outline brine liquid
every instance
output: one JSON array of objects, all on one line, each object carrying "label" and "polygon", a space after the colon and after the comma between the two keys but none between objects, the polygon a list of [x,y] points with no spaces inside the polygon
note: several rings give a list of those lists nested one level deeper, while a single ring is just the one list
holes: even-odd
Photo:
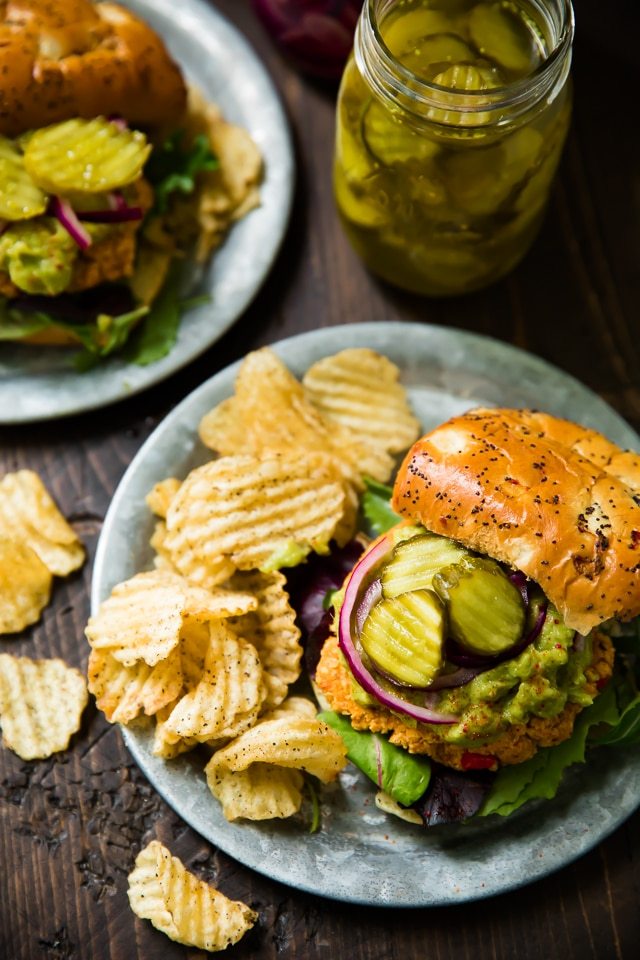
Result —
[{"label": "brine liquid", "polygon": [[[379,25],[380,36],[395,59],[415,76],[443,87],[443,99],[419,119],[373,94],[351,58],[345,70],[338,103],[335,181],[337,205],[352,243],[373,271],[395,284],[429,295],[448,295],[483,287],[511,269],[527,250],[539,226],[569,123],[570,99],[566,85],[551,101],[532,108],[524,120],[502,116],[500,124],[479,92],[496,90],[531,75],[547,56],[550,30],[536,6],[527,3],[503,2],[478,3],[473,0],[402,0],[392,5]],[[447,107],[446,91],[470,92],[474,111],[457,112]]]}]

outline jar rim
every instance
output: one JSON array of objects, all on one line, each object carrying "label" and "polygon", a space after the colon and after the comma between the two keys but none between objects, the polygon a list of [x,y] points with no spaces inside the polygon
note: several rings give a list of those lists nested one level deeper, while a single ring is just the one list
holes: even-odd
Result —
[{"label": "jar rim", "polygon": [[459,114],[475,113],[480,109],[485,112],[507,110],[519,112],[516,108],[528,109],[529,105],[538,102],[556,83],[571,52],[575,27],[574,13],[571,0],[558,0],[562,17],[560,28],[554,47],[538,66],[522,78],[496,88],[460,91],[423,79],[399,61],[385,44],[379,28],[376,7],[380,0],[366,0],[356,31],[355,55],[359,62],[362,58],[362,46],[367,40],[373,41],[377,60],[372,83],[379,94],[401,102],[405,109],[417,108],[416,113],[422,113],[419,107],[446,109]]}]

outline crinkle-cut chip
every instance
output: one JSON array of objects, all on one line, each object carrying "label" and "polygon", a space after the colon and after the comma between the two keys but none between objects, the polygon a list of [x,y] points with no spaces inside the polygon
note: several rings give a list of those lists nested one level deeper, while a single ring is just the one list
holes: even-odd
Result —
[{"label": "crinkle-cut chip", "polygon": [[15,633],[38,621],[42,611],[49,601],[51,592],[52,576],[49,570],[30,546],[19,542],[0,538],[0,634]]},{"label": "crinkle-cut chip", "polygon": [[236,772],[247,769],[251,764],[258,762],[284,767],[304,770],[326,783],[335,779],[346,763],[346,748],[341,737],[320,719],[290,712],[277,718],[260,722],[213,755],[209,765],[213,776],[226,769]]},{"label": "crinkle-cut chip", "polygon": [[304,777],[298,770],[276,767],[269,764],[255,763],[245,770],[234,772],[224,768],[215,767],[210,762],[205,768],[208,786],[211,792],[221,804],[224,816],[229,822],[241,818],[255,821],[269,819],[291,817],[301,808]]},{"label": "crinkle-cut chip", "polygon": [[340,547],[344,546],[353,539],[357,532],[358,518],[358,514],[360,503],[360,497],[357,488],[352,484],[345,484],[345,501],[343,509],[343,514],[338,524],[334,533],[334,539]]},{"label": "crinkle-cut chip", "polygon": [[165,546],[166,534],[166,524],[164,520],[160,519],[156,523],[154,527],[154,531],[150,540],[150,545],[157,555],[154,558],[154,565],[157,570],[179,574],[171,561],[170,555]]},{"label": "crinkle-cut chip", "polygon": [[234,455],[245,452],[252,452],[248,447],[244,422],[235,397],[230,397],[220,403],[201,419],[198,430],[201,441],[209,448],[215,451],[222,456]]},{"label": "crinkle-cut chip", "polygon": [[[342,515],[344,492],[333,459],[322,454],[286,455],[268,455],[260,459],[250,456],[222,457],[193,470],[183,483],[168,512],[166,546],[176,567],[195,582],[211,585],[228,579],[234,569],[274,569],[299,562],[311,550],[326,552],[333,533]],[[212,573],[221,557],[232,563],[232,570],[224,575]]]},{"label": "crinkle-cut chip", "polygon": [[153,666],[168,656],[177,645],[185,618],[205,621],[239,615],[255,608],[258,602],[251,595],[222,590],[211,592],[191,583],[181,576],[164,570],[155,570],[139,574],[115,587],[111,595],[101,606],[96,616],[90,619],[85,632],[92,647],[97,650],[108,651],[119,661],[129,667],[140,659]]},{"label": "crinkle-cut chip", "polygon": [[213,125],[210,131],[212,148],[219,161],[227,188],[235,206],[245,201],[248,194],[261,178],[263,162],[260,152],[246,129],[223,121]]},{"label": "crinkle-cut chip", "polygon": [[60,659],[45,659],[37,660],[0,653],[0,718],[4,744],[24,760],[43,759],[68,748],[71,736],[79,730],[83,711],[88,701],[88,693],[84,677],[77,669],[69,667]]},{"label": "crinkle-cut chip", "polygon": [[272,710],[261,718],[261,722],[278,719],[285,717],[289,717],[293,714],[303,716],[309,718],[315,718],[317,714],[317,708],[316,704],[306,697],[292,696],[286,699],[277,707]]},{"label": "crinkle-cut chip", "polygon": [[151,716],[155,714],[163,707],[172,702],[181,694],[184,684],[180,647],[175,647],[167,657],[152,667],[141,660],[127,668],[106,651],[91,650],[88,666],[88,689],[95,697],[97,706],[109,722],[127,724],[141,713]]},{"label": "crinkle-cut chip", "polygon": [[419,423],[409,407],[406,391],[398,381],[400,369],[387,358],[368,348],[350,348],[316,362],[307,371],[302,381],[308,397],[325,417],[346,427],[369,446],[384,452],[399,453],[407,449],[419,435]]},{"label": "crinkle-cut chip", "polygon": [[193,750],[200,743],[194,738],[176,738],[172,734],[170,739],[166,739],[166,721],[170,715],[177,701],[162,708],[155,716],[156,723],[152,749],[153,755],[167,760],[171,760],[184,753]]},{"label": "crinkle-cut chip", "polygon": [[264,709],[275,707],[285,698],[289,686],[299,678],[302,653],[300,641],[300,631],[295,622],[296,614],[290,604],[284,575],[277,571],[270,573],[252,571],[235,574],[231,581],[232,587],[252,593],[258,600],[257,610],[233,621],[234,628],[240,636],[251,642],[258,652],[265,674],[264,679],[267,691]]},{"label": "crinkle-cut chip", "polygon": [[210,641],[206,655],[203,675],[195,687],[179,699],[165,723],[164,737],[168,741],[193,737],[200,742],[237,736],[256,722],[265,697],[261,663],[254,647],[220,623],[212,623]]},{"label": "crinkle-cut chip", "polygon": [[82,565],[85,557],[84,549],[74,531],[62,515],[37,474],[28,469],[5,475],[0,482],[0,536],[30,546],[54,575],[65,576]]},{"label": "crinkle-cut chip", "polygon": [[170,503],[181,485],[181,481],[173,477],[169,477],[155,484],[146,497],[146,502],[151,511],[157,516],[163,519],[166,518],[167,511]]},{"label": "crinkle-cut chip", "polygon": [[153,841],[137,855],[134,869],[128,876],[128,898],[132,910],[139,918],[149,920],[153,926],[175,941],[207,951],[218,951],[238,942],[258,919],[258,914],[240,901],[232,901],[217,890],[188,871],[181,861],[158,841]]}]

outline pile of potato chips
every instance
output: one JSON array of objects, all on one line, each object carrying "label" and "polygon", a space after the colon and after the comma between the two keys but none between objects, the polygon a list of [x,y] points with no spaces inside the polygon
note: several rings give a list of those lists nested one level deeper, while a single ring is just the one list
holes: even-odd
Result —
[{"label": "pile of potato chips", "polygon": [[300,633],[280,569],[300,564],[310,552],[327,553],[331,540],[343,545],[355,534],[359,497],[367,475],[381,481],[389,479],[396,454],[406,449],[418,434],[418,423],[410,410],[394,364],[369,349],[349,349],[312,365],[301,384],[269,348],[249,354],[239,368],[234,395],[203,417],[199,436],[218,456],[192,471],[183,481],[170,477],[155,486],[146,500],[158,518],[151,543],[156,551],[155,568],[118,585],[86,627],[90,645],[89,688],[108,720],[127,724],[142,716],[155,717],[154,753],[169,760],[204,743],[211,756],[206,766],[207,782],[228,820],[290,817],[302,807],[303,771],[330,783],[346,764],[346,749],[340,737],[317,717],[314,703],[288,693],[300,674]]}]

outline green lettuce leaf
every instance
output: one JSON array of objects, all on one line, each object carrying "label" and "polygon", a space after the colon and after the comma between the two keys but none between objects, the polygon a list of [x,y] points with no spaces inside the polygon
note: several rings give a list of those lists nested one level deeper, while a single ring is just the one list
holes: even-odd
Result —
[{"label": "green lettuce leaf", "polygon": [[370,537],[376,537],[386,532],[398,523],[401,518],[391,509],[390,502],[393,488],[367,477],[365,481],[366,488],[361,501],[361,509],[365,531]]},{"label": "green lettuce leaf", "polygon": [[184,145],[184,130],[178,130],[173,134],[159,147],[154,150],[145,168],[145,175],[154,188],[155,203],[150,215],[162,214],[167,211],[171,196],[176,193],[191,194],[195,188],[197,175],[203,171],[213,171],[220,165],[211,150],[209,140],[205,134],[197,135],[189,148]]},{"label": "green lettuce leaf", "polygon": [[405,749],[392,745],[384,736],[366,731],[358,731],[353,728],[347,718],[332,711],[324,711],[318,716],[341,736],[347,748],[347,757],[367,776],[397,802],[405,806],[409,806],[417,801],[424,793],[428,787],[431,774],[431,766],[428,757],[409,754]]},{"label": "green lettuce leaf", "polygon": [[601,724],[617,725],[619,714],[614,686],[610,684],[595,700],[591,706],[583,710],[577,717],[572,735],[569,739],[554,747],[542,748],[529,760],[519,764],[501,768],[496,776],[490,791],[478,815],[485,816],[490,814],[509,815],[529,800],[539,798],[550,799],[555,796],[565,770],[572,764],[585,762],[585,752],[590,729]]}]

